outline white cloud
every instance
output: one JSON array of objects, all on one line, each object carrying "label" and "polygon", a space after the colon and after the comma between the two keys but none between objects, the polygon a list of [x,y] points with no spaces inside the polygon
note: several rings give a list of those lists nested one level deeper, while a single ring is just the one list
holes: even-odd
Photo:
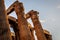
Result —
[{"label": "white cloud", "polygon": [[45,23],[47,21],[45,20],[40,20],[41,23]]}]

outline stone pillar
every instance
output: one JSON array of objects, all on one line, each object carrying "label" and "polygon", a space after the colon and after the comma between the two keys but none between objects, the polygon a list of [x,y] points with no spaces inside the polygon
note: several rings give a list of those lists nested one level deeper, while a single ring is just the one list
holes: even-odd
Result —
[{"label": "stone pillar", "polygon": [[15,40],[20,40],[19,35],[19,29],[17,27],[19,26],[15,26],[14,28],[15,36]]},{"label": "stone pillar", "polygon": [[16,30],[15,35],[15,40],[20,40],[19,36],[19,32],[20,31]]},{"label": "stone pillar", "polygon": [[18,25],[14,23],[10,25],[14,28],[13,29],[15,34],[15,40],[20,40],[19,37],[19,32]]},{"label": "stone pillar", "polygon": [[24,11],[23,4],[21,3],[17,3],[15,6],[15,11],[17,15],[18,20],[18,24],[19,32],[20,40],[32,40],[31,37],[30,30],[29,32],[28,25],[27,21],[24,16]]},{"label": "stone pillar", "polygon": [[7,15],[5,9],[4,0],[0,0],[0,40],[12,40],[11,36],[10,33],[11,35],[10,30],[8,20]]},{"label": "stone pillar", "polygon": [[39,12],[31,10],[29,14],[31,15],[32,23],[33,21],[34,29],[35,29],[38,40],[47,40],[43,32],[43,30],[40,22],[39,21],[37,14]]}]

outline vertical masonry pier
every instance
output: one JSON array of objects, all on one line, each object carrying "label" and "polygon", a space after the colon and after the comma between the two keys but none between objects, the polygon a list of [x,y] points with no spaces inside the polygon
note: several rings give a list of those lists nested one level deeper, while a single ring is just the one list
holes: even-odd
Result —
[{"label": "vertical masonry pier", "polygon": [[36,11],[31,10],[29,14],[31,15],[32,23],[33,21],[34,29],[35,29],[38,40],[47,40],[43,32],[43,31],[40,21],[39,23],[38,15],[37,17],[38,12]]},{"label": "vertical masonry pier", "polygon": [[0,40],[11,40],[10,30],[9,25],[8,19],[7,16],[5,9],[4,0],[0,0]]},{"label": "vertical masonry pier", "polygon": [[20,40],[32,40],[31,37],[30,30],[29,32],[28,25],[27,21],[24,16],[24,11],[23,4],[22,3],[18,3],[16,4],[15,5],[15,11],[17,15],[18,20],[18,24],[19,32]]}]

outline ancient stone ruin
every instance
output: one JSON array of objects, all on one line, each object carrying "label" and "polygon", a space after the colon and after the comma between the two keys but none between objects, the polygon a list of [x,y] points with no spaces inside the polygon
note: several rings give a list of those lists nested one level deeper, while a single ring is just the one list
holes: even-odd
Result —
[{"label": "ancient stone ruin", "polygon": [[[40,13],[34,10],[29,11],[27,14],[25,14],[24,9],[23,3],[18,1],[15,1],[7,10],[5,9],[4,0],[0,0],[0,40],[35,40],[33,32],[35,31],[36,32],[37,40],[52,40],[52,36],[51,35],[48,31],[43,29],[41,23],[39,21],[38,15],[36,15]],[[17,19],[11,16],[8,15],[13,12],[14,10],[17,16]],[[30,23],[27,22],[27,18],[28,20],[30,17],[33,23],[34,27],[35,28],[32,27]],[[11,27],[14,29],[14,33],[11,33],[10,28]]]}]

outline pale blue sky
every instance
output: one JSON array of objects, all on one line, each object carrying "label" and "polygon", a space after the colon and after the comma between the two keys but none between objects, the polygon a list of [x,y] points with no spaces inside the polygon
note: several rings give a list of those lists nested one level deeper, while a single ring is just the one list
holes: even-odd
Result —
[{"label": "pale blue sky", "polygon": [[[39,13],[39,21],[40,19],[43,27],[43,28],[49,30],[51,32],[53,39],[54,40],[60,40],[60,31],[59,33],[60,27],[60,17],[59,19],[60,15],[60,0],[19,0],[21,3],[22,1],[25,9],[25,13],[26,13],[33,9],[34,10],[38,11]],[[5,0],[5,3],[6,9],[15,1],[17,0]],[[15,17],[17,16],[14,14],[10,14]],[[31,19],[30,22],[31,24]],[[13,11],[13,13],[14,13],[14,12]]]}]

